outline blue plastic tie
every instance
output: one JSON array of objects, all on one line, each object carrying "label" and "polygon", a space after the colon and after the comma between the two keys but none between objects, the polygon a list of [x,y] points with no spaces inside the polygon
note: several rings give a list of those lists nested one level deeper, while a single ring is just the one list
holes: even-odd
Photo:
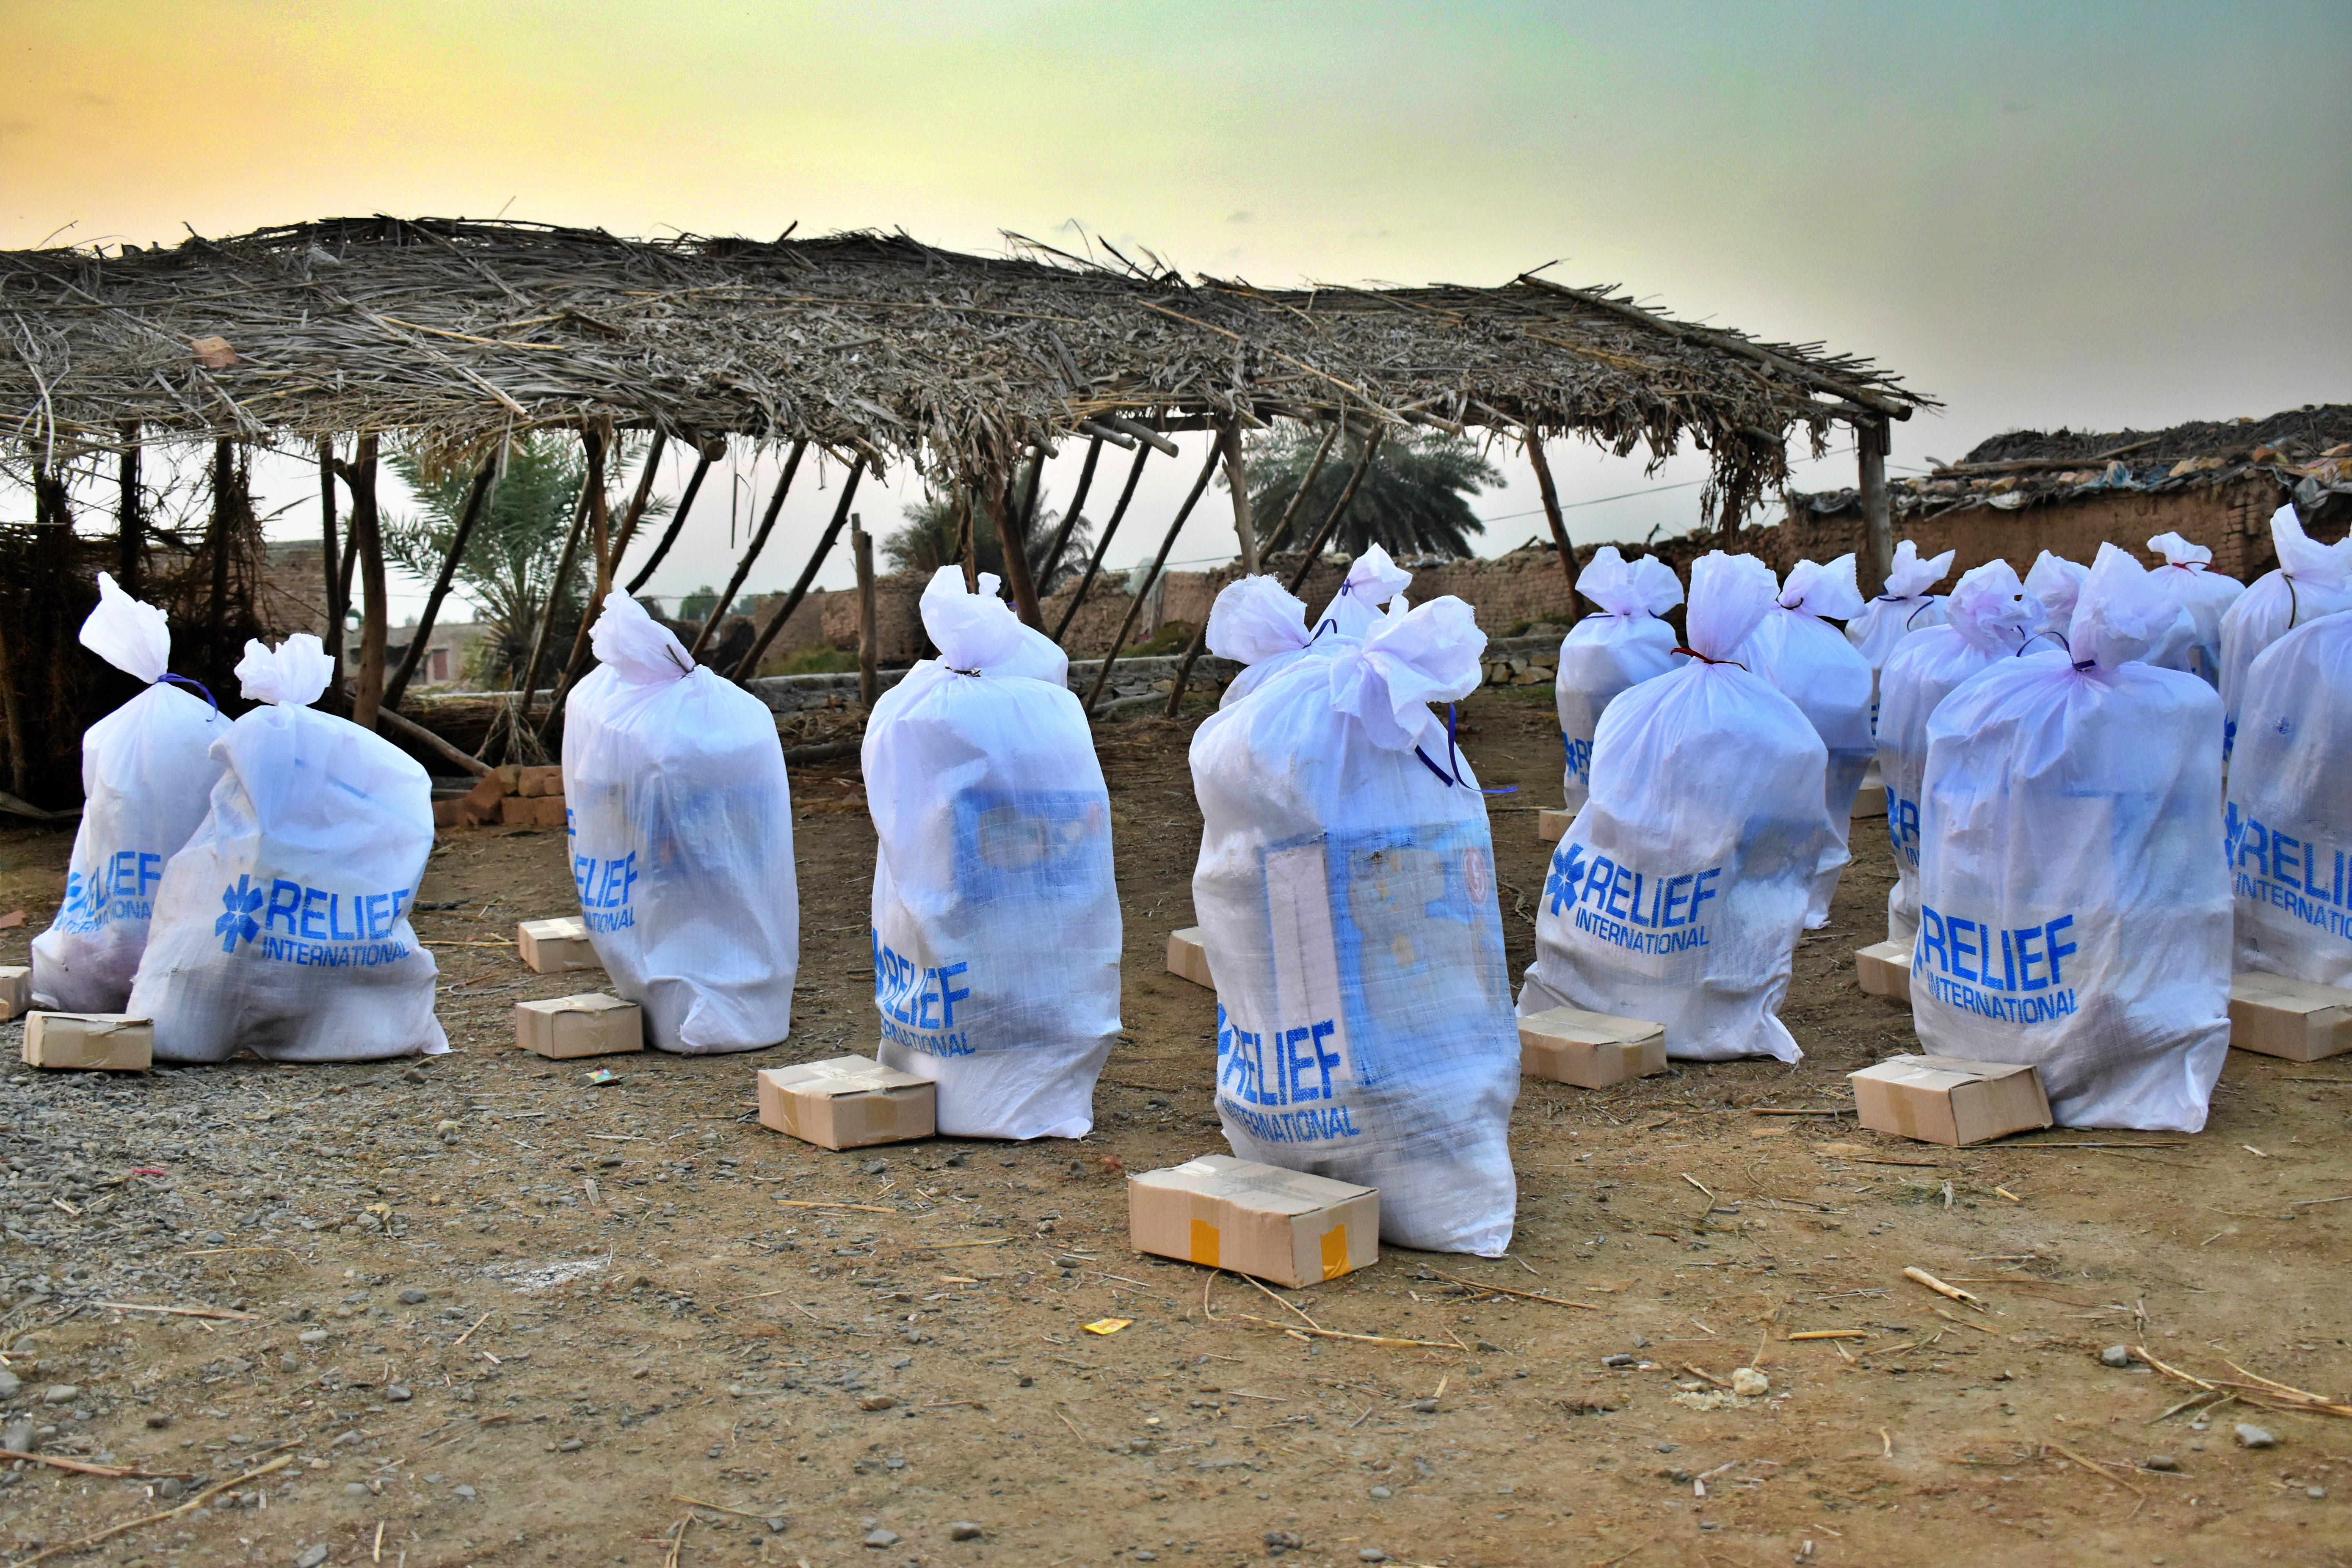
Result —
[{"label": "blue plastic tie", "polygon": [[159,679],[159,682],[167,682],[190,688],[203,694],[212,708],[213,716],[219,716],[220,706],[216,699],[203,684],[192,679],[167,672]]}]

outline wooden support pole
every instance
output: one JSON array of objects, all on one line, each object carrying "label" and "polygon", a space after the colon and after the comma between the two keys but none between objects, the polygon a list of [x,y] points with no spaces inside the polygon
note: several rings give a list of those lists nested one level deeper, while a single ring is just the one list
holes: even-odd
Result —
[{"label": "wooden support pole", "polygon": [[1145,463],[1154,447],[1150,443],[1139,444],[1134,461],[1114,510],[1097,542],[1095,552],[1053,636],[1056,645],[1061,644],[1099,572],[1113,538],[1129,509]]},{"label": "wooden support pole", "polygon": [[145,539],[139,426],[135,422],[127,422],[119,426],[122,441],[119,473],[118,551],[115,574],[120,586],[127,594],[136,597],[139,593]]},{"label": "wooden support pole", "polygon": [[360,666],[353,690],[352,721],[365,730],[374,731],[384,690],[388,618],[387,588],[376,489],[379,437],[371,433],[359,437],[356,456],[346,478],[354,496],[351,528],[358,550],[362,601],[362,622]]},{"label": "wooden support pole", "polygon": [[878,694],[878,632],[872,537],[858,525],[859,519],[853,513],[851,537],[858,604],[860,702],[870,713]]},{"label": "wooden support pole", "polygon": [[383,690],[383,709],[397,710],[423,658],[438,615],[478,520],[486,510],[502,463],[503,442],[500,450],[490,453],[476,475],[439,572],[399,666]]},{"label": "wooden support pole", "polygon": [[625,592],[634,596],[642,589],[667,555],[679,534],[715,458],[706,451],[700,455],[678,504],[653,553],[626,585]]},{"label": "wooden support pole", "polygon": [[[650,498],[656,466],[661,454],[664,440],[657,435],[645,463],[632,503],[608,552],[604,552],[599,573],[599,587],[583,613],[573,644],[551,697],[549,713],[540,731],[542,746],[551,738],[556,717],[562,710],[569,694],[586,668],[592,648],[592,628],[611,589],[612,576],[629,535],[633,533]],[[593,491],[593,504],[601,512],[604,503],[600,471]],[[592,461],[592,469],[601,468]]]},{"label": "wooden support pole", "polygon": [[589,500],[591,535],[596,578],[583,627],[592,621],[612,586],[611,530],[605,485],[605,461],[609,442],[604,429],[591,426],[583,427],[582,437],[587,467],[586,492]]},{"label": "wooden support pole", "polygon": [[786,601],[730,675],[738,684],[751,678],[764,652],[804,599],[814,578],[836,542],[850,513],[850,508],[867,463],[863,456],[855,460],[834,515]]},{"label": "wooden support pole", "polygon": [[1579,603],[1576,592],[1579,569],[1540,435],[1531,428],[1525,433],[1524,446],[1531,467],[1537,478],[1541,502],[1560,560],[1568,589],[1569,624],[1572,626],[1579,617]]},{"label": "wooden support pole", "polygon": [[[1266,537],[1268,547],[1278,550],[1295,517],[1323,467],[1332,445],[1345,428],[1344,411],[1341,417],[1334,420],[1315,452],[1308,469],[1296,489],[1274,530]],[[1192,670],[1204,650],[1209,624],[1205,617],[1189,643],[1173,680],[1164,716],[1173,720],[1179,715]]]},{"label": "wooden support pole", "polygon": [[1324,548],[1344,518],[1386,435],[1386,426],[1376,426],[1366,439],[1365,446],[1340,495],[1309,542],[1299,564],[1286,586],[1294,595],[1298,593]]},{"label": "wooden support pole", "polygon": [[656,431],[642,468],[638,484],[611,545],[611,571],[615,572],[649,504],[658,466],[665,453],[667,438],[666,432]]},{"label": "wooden support pole", "polygon": [[[228,437],[216,439],[213,473],[213,508],[208,537],[210,580],[207,612],[207,658],[227,667],[236,661],[226,657],[229,538],[234,526],[232,495],[237,481],[235,461],[235,442]],[[37,473],[37,495],[39,489],[39,477]]]},{"label": "wooden support pole", "polygon": [[1258,543],[1253,523],[1245,461],[1239,423],[1226,423],[1220,431],[1219,441],[1232,498],[1234,530],[1239,548],[1240,563],[1244,575],[1257,575],[1260,570]]},{"label": "wooden support pole", "polygon": [[1044,594],[1052,592],[1051,574],[1059,569],[1064,550],[1080,519],[1081,510],[1089,494],[1105,437],[1097,435],[1090,440],[1075,496],[1068,510],[1062,519],[1044,560],[1047,579],[1039,586]]},{"label": "wooden support pole", "polygon": [[321,542],[324,602],[327,622],[322,633],[322,649],[334,663],[339,682],[341,671],[345,611],[343,594],[348,579],[348,566],[338,539],[336,492],[336,463],[332,438],[321,437],[317,443],[321,512]]},{"label": "wooden support pole", "polygon": [[1195,483],[1171,522],[1145,576],[1131,599],[1130,605],[1118,634],[1106,656],[1083,706],[1089,719],[1110,676],[1113,666],[1133,628],[1143,604],[1152,589],[1181,529],[1206,489],[1223,457],[1219,443],[1213,445]]},{"label": "wooden support pole", "polygon": [[1007,585],[1011,588],[1017,616],[1024,624],[1043,631],[1042,614],[1026,547],[1041,487],[1045,453],[1042,447],[1031,455],[1026,489],[1017,508],[1012,505],[1013,485],[1008,480],[1005,506],[999,528]]},{"label": "wooden support pole", "polygon": [[576,563],[578,551],[590,506],[585,485],[575,504],[574,514],[536,628],[520,687],[520,700],[517,709],[518,723],[527,722],[557,614]]},{"label": "wooden support pole", "polygon": [[959,524],[957,560],[961,563],[967,594],[978,594],[978,568],[975,545],[975,485],[967,484],[960,487],[961,503]]},{"label": "wooden support pole", "polygon": [[760,523],[726,586],[700,626],[688,650],[689,658],[697,658],[708,645],[768,542],[804,455],[807,443],[803,440],[795,442]]},{"label": "wooden support pole", "polygon": [[1854,425],[1859,469],[1858,485],[1876,588],[1864,584],[1867,597],[1885,593],[1884,584],[1892,568],[1894,549],[1890,499],[1886,482],[1885,459],[1891,446],[1889,425],[1883,421]]}]

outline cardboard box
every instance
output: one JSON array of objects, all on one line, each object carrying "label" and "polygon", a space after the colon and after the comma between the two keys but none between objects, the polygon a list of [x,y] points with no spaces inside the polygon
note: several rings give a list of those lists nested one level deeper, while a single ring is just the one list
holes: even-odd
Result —
[{"label": "cardboard box", "polygon": [[1555,843],[1564,837],[1573,821],[1575,813],[1562,809],[1544,808],[1538,812],[1538,837],[1541,842]]},{"label": "cardboard box", "polygon": [[1135,1174],[1129,1182],[1131,1245],[1139,1251],[1219,1268],[1297,1288],[1332,1279],[1378,1261],[1379,1197],[1378,1190],[1223,1155],[1206,1155],[1175,1167]]},{"label": "cardboard box", "polygon": [[153,1026],[151,1021],[120,1014],[80,1014],[36,1010],[27,1015],[22,1055],[24,1064],[44,1068],[145,1071],[152,1066]]},{"label": "cardboard box", "polygon": [[1198,927],[1171,931],[1169,939],[1166,966],[1169,973],[1195,984],[1213,989],[1214,984]]},{"label": "cardboard box", "polygon": [[0,1021],[11,1020],[23,1015],[31,1008],[30,969],[26,966],[0,966]]},{"label": "cardboard box", "polygon": [[931,1080],[885,1067],[871,1059],[854,1056],[761,1070],[757,1074],[758,1118],[764,1126],[825,1148],[839,1150],[930,1137],[936,1131],[936,1089]]},{"label": "cardboard box", "polygon": [[644,1048],[643,1014],[639,1005],[603,994],[589,993],[560,998],[518,1003],[515,1015],[518,1047],[548,1058],[567,1058],[639,1051]]},{"label": "cardboard box", "polygon": [[1858,982],[1863,992],[1906,1005],[1910,1004],[1909,979],[1913,958],[1913,947],[1910,943],[1889,941],[1873,944],[1857,951],[1854,956]]},{"label": "cardboard box", "polygon": [[522,962],[536,973],[551,973],[602,967],[589,939],[583,919],[576,917],[520,922],[518,929],[518,951]]},{"label": "cardboard box", "polygon": [[1854,1092],[1861,1127],[1954,1148],[2052,1125],[2051,1110],[2037,1072],[2032,1067],[1927,1055],[1895,1057],[1848,1076]]},{"label": "cardboard box", "polygon": [[524,797],[561,796],[563,793],[562,771],[560,765],[522,767],[519,772],[515,795]]},{"label": "cardboard box", "polygon": [[1667,1070],[1664,1027],[1661,1024],[1567,1008],[1556,1008],[1518,1019],[1522,1074],[1594,1089]]},{"label": "cardboard box", "polygon": [[2299,1061],[2313,1061],[2352,1050],[2352,990],[2256,972],[2234,974],[2229,1004],[2231,1047]]}]

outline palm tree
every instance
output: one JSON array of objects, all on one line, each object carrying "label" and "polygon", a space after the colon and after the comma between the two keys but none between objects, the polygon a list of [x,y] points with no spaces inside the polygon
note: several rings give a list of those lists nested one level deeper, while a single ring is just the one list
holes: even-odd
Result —
[{"label": "palm tree", "polygon": [[[942,491],[927,490],[921,500],[903,510],[904,525],[881,540],[881,552],[893,571],[929,574],[957,560],[967,491],[959,484]],[[1030,523],[1027,555],[1039,596],[1046,596],[1084,565],[1091,541],[1092,525],[1081,516],[1053,561],[1046,560],[1059,528],[1059,512],[1047,505],[1041,490],[1036,514]],[[978,571],[1003,576],[1004,556],[989,505],[980,504],[973,509],[974,553]],[[1025,495],[1030,477],[1024,470],[1013,489],[1016,498]]]},{"label": "palm tree", "polygon": [[[1433,434],[1383,440],[1331,542],[1336,551],[1357,555],[1377,543],[1402,561],[1426,555],[1462,557],[1473,553],[1469,537],[1485,530],[1465,499],[1503,481],[1500,472],[1463,438]],[[1246,456],[1252,513],[1271,525],[1288,507],[1309,467],[1321,437],[1305,426],[1290,426],[1251,440]],[[1338,500],[1362,453],[1362,443],[1350,433],[1337,443],[1282,537],[1263,541],[1266,552],[1303,548]]]}]

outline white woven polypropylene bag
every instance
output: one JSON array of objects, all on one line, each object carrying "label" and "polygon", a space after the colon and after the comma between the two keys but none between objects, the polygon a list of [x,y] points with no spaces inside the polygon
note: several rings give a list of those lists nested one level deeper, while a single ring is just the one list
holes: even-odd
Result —
[{"label": "white woven polypropylene bag", "polygon": [[147,688],[87,729],[82,744],[83,811],[76,834],[64,900],[50,927],[31,942],[32,990],[38,1006],[78,1012],[121,1012],[147,942],[155,896],[167,861],[186,843],[207,814],[211,792],[225,768],[209,749],[230,727],[215,704],[164,683],[171,638],[163,611],[126,595],[107,573],[99,574],[100,602],[85,621],[79,637],[85,646]]},{"label": "white woven polypropylene bag", "polygon": [[1909,942],[1916,931],[1921,795],[1927,763],[1928,718],[1954,689],[2000,659],[2018,654],[2042,619],[2041,607],[2025,594],[2012,568],[1996,560],[1964,574],[1947,602],[1948,622],[1904,640],[1880,672],[1881,706],[1876,742],[1880,773],[1886,793],[1887,824],[1898,879],[1887,895],[1889,940]]},{"label": "white woven polypropylene bag", "polygon": [[617,994],[642,1005],[649,1042],[666,1051],[707,1055],[761,1048],[788,1037],[799,952],[799,921],[789,782],[772,713],[754,697],[689,658],[681,643],[625,593],[610,593],[590,635],[600,666],[580,682],[569,700],[562,749],[570,863],[589,936]]},{"label": "white woven polypropylene bag", "polygon": [[1826,617],[1843,620],[1858,616],[1863,607],[1854,576],[1854,558],[1850,552],[1824,565],[1801,560],[1791,569],[1774,604],[1733,658],[1770,681],[1800,707],[1826,747],[1825,798],[1833,837],[1824,845],[1805,915],[1808,929],[1825,925],[1837,886],[1851,858],[1848,838],[1854,800],[1874,754],[1870,713],[1875,675],[1863,656]]},{"label": "white woven polypropylene bag", "polygon": [[997,597],[997,578],[982,574],[978,595],[967,594],[959,568],[938,571],[920,600],[923,624],[940,657],[920,662],[876,704],[863,743],[863,769],[878,843],[871,906],[881,1062],[936,1081],[938,1128],[944,1135],[1018,1139],[1083,1136],[1092,1128],[1094,1085],[1120,1029],[1121,915],[1115,885],[1108,791],[1082,707],[1067,688],[1066,657]]},{"label": "white woven polypropylene bag", "polygon": [[2334,612],[2288,632],[2254,658],[2245,675],[2241,700],[2242,728],[2228,775],[2227,837],[2233,883],[2236,966],[2352,989],[2352,610]]},{"label": "white woven polypropylene bag", "polygon": [[2221,618],[2221,691],[2224,707],[2224,760],[2233,752],[2248,670],[2256,658],[2287,631],[2320,616],[2352,608],[2352,535],[2327,546],[2309,540],[2292,504],[2281,506],[2273,515],[2271,530],[2280,566],[2259,578],[2231,603]]},{"label": "white woven polypropylene bag", "polygon": [[2193,675],[2150,667],[2137,658],[2177,618],[2178,604],[2128,553],[2103,544],[2071,622],[2069,647],[2000,660],[1954,691],[1932,714],[1923,795],[1919,921],[1910,986],[1916,1034],[1930,1054],[2035,1066],[2062,1125],[2191,1131],[2200,1129],[2229,1045],[2231,899],[2224,860],[2212,851],[2221,811],[2220,696]]},{"label": "white woven polypropylene bag", "polygon": [[429,777],[416,762],[357,724],[308,707],[326,689],[334,668],[315,636],[296,634],[273,651],[253,640],[236,668],[245,696],[262,704],[236,721],[212,748],[224,768],[202,825],[165,867],[148,942],[125,1010],[153,1021],[156,1060],[198,1064],[226,1060],[241,1049],[277,1061],[362,1060],[446,1051],[446,1039],[434,1012],[437,967],[407,921],[434,840]]},{"label": "white woven polypropylene bag", "polygon": [[1397,566],[1383,547],[1374,543],[1351,563],[1341,584],[1315,623],[1317,630],[1326,627],[1342,637],[1360,640],[1375,630],[1384,618],[1381,610],[1412,584],[1412,574]]},{"label": "white woven polypropylene bag", "polygon": [[1893,563],[1881,595],[1872,599],[1844,627],[1845,636],[1870,665],[1874,673],[1872,720],[1874,734],[1879,722],[1882,686],[1877,678],[1895,650],[1908,636],[1945,624],[1947,606],[1944,597],[1926,591],[1948,574],[1958,554],[1953,549],[1922,561],[1915,542],[1906,539],[1895,545]]},{"label": "white woven polypropylene bag", "polygon": [[1668,672],[1676,639],[1663,613],[1683,601],[1682,586],[1671,568],[1653,555],[1626,563],[1614,545],[1600,547],[1580,574],[1577,590],[1602,609],[1580,620],[1562,639],[1557,668],[1556,705],[1565,752],[1563,787],[1567,810],[1579,810],[1588,796],[1593,738],[1601,714],[1617,696],[1640,682]]},{"label": "white woven polypropylene bag", "polygon": [[[1400,1246],[1497,1256],[1509,1245],[1517,1197],[1507,1135],[1519,1064],[1484,798],[1428,704],[1458,700],[1477,689],[1484,642],[1466,604],[1444,596],[1380,624],[1364,641],[1326,636],[1305,655],[1304,606],[1266,578],[1249,578],[1226,589],[1211,624],[1210,647],[1230,658],[1269,646],[1285,663],[1249,695],[1201,725],[1190,758],[1205,827],[1193,881],[1194,910],[1219,996],[1217,1102],[1229,1144],[1239,1156],[1380,1188],[1382,1237]],[[1220,637],[1220,628],[1253,628],[1247,642]],[[1271,633],[1284,617],[1298,629],[1286,639]]]},{"label": "white woven polypropylene bag", "polygon": [[1602,717],[1596,738],[1591,795],[1555,849],[1537,917],[1537,952],[1517,1005],[1523,1016],[1562,1005],[1664,1024],[1670,1056],[1705,1060],[1764,1055],[1794,1062],[1802,1053],[1777,1015],[1790,980],[1792,958],[1824,846],[1835,840],[1825,798],[1826,748],[1802,711],[1769,681],[1729,660],[1773,606],[1773,575],[1759,560],[1714,552],[1693,565],[1687,644],[1700,658],[1620,696]]},{"label": "white woven polypropylene bag", "polygon": [[2150,537],[2147,547],[2162,554],[2166,562],[2149,574],[2189,619],[2187,631],[2176,628],[2151,644],[2146,662],[2193,673],[2217,689],[2221,676],[2221,625],[2223,615],[2245,587],[2235,579],[2211,570],[2212,550],[2193,543],[2177,531]]}]

